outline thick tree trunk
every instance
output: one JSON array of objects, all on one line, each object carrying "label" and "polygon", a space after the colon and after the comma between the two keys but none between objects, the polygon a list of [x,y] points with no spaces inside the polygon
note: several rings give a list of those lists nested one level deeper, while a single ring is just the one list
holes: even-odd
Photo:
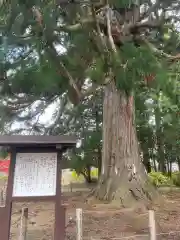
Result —
[{"label": "thick tree trunk", "polygon": [[165,158],[164,145],[163,132],[161,124],[161,114],[158,101],[160,100],[157,100],[156,103],[155,114],[156,130],[157,146],[157,154],[158,164],[159,164],[158,166],[158,170],[161,172],[165,173],[167,172],[166,169]]},{"label": "thick tree trunk", "polygon": [[92,183],[91,174],[91,166],[90,165],[86,165],[86,167],[83,172],[82,170],[81,173],[84,177],[87,184],[88,182],[89,184]]},{"label": "thick tree trunk", "polygon": [[177,161],[179,172],[180,170],[180,158],[178,157]]},{"label": "thick tree trunk", "polygon": [[167,163],[168,175],[170,178],[172,175],[172,164],[171,160]]},{"label": "thick tree trunk", "polygon": [[151,164],[149,159],[149,155],[145,153],[144,155],[143,153],[143,163],[146,169],[147,173],[150,173],[151,171]]},{"label": "thick tree trunk", "polygon": [[116,89],[115,85],[112,81],[106,88],[105,91],[103,107],[103,140],[102,163],[102,167],[101,176],[97,188],[94,193],[96,198],[100,200],[108,201],[122,204],[124,206],[128,206],[133,204],[138,201],[143,201],[145,204],[152,200],[156,191],[149,183],[145,168],[140,159],[135,125],[134,127],[134,110],[133,97],[128,97],[120,91]]},{"label": "thick tree trunk", "polygon": [[155,172],[157,172],[157,166],[155,157],[153,155],[152,161],[153,159],[153,167]]},{"label": "thick tree trunk", "polygon": [[[97,155],[98,155],[97,159],[98,173],[102,172],[101,171],[102,161],[102,151],[100,142],[97,150]],[[95,107],[95,114],[96,128],[96,132],[100,134],[101,134],[101,128],[99,123],[101,122],[101,117],[99,115],[98,109],[99,108]],[[98,174],[98,180],[100,175],[101,174]]]}]

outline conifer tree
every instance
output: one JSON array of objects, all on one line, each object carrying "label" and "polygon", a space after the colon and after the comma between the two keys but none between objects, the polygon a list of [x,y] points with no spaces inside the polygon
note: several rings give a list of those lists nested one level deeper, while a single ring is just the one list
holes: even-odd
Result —
[{"label": "conifer tree", "polygon": [[[177,16],[180,6],[178,1],[158,0],[154,1],[148,0],[86,1],[69,3],[65,1],[54,3],[48,0],[44,1],[37,1],[15,0],[11,2],[4,1],[0,7],[4,10],[1,14],[2,34],[3,39],[7,39],[6,60],[1,63],[6,74],[3,74],[1,86],[1,104],[2,112],[6,110],[3,121],[12,120],[14,116],[19,119],[30,119],[44,110],[48,103],[65,100],[65,105],[71,102],[75,108],[90,95],[94,95],[100,89],[104,90],[103,111],[103,128],[102,169],[97,189],[93,193],[95,197],[101,200],[116,201],[125,206],[140,201],[147,203],[153,199],[156,192],[148,182],[144,166],[141,161],[135,123],[135,116],[134,101],[137,90],[139,91],[144,85],[153,86],[159,91],[165,86],[169,79],[169,75],[179,58],[178,47],[168,49],[166,45],[168,41],[164,36],[169,31],[170,39],[172,34],[178,37],[177,26],[179,20]],[[38,99],[39,107],[23,116],[18,114],[28,108]],[[90,84],[86,83],[90,78]]]}]

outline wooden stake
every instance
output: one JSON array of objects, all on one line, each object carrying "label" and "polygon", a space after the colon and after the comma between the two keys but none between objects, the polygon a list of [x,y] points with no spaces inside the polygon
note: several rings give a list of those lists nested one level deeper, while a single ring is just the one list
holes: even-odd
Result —
[{"label": "wooden stake", "polygon": [[155,219],[155,215],[153,210],[149,210],[149,226],[150,236],[150,240],[156,240],[156,226]]},{"label": "wooden stake", "polygon": [[3,190],[1,190],[0,197],[0,206],[3,207],[4,205],[4,194]]},{"label": "wooden stake", "polygon": [[77,236],[76,240],[82,240],[82,209],[78,209],[80,208],[76,209],[76,230]]},{"label": "wooden stake", "polygon": [[28,219],[28,208],[22,208],[21,217],[19,233],[19,240],[26,240],[27,238],[27,231],[28,221],[27,223]]}]

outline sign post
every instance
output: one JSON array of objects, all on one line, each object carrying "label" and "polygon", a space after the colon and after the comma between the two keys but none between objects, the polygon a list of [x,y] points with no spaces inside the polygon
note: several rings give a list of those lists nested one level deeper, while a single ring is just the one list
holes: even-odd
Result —
[{"label": "sign post", "polygon": [[0,146],[10,146],[11,150],[11,156],[7,189],[6,198],[6,204],[4,209],[0,211],[0,224],[1,240],[9,240],[11,217],[12,202],[39,201],[53,201],[55,204],[55,213],[54,236],[54,240],[64,240],[65,234],[65,211],[61,203],[61,158],[62,154],[66,149],[74,147],[76,144],[76,139],[72,137],[48,136],[0,136]]}]

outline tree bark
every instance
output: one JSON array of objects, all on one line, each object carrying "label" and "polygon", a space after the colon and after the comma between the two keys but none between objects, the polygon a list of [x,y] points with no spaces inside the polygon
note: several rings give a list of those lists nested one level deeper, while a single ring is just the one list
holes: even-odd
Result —
[{"label": "tree bark", "polygon": [[168,174],[169,177],[173,176],[172,175],[172,163],[171,159],[168,163],[167,161]]},{"label": "tree bark", "polygon": [[180,170],[180,158],[178,157],[177,161],[179,172]]},{"label": "tree bark", "polygon": [[152,154],[153,166],[155,172],[159,171],[157,169],[156,159],[154,155],[155,154]]},{"label": "tree bark", "polygon": [[91,175],[91,166],[87,164],[83,172],[82,170],[81,173],[84,177],[87,184],[88,182],[90,184],[92,182]]},{"label": "tree bark", "polygon": [[[166,170],[165,158],[164,145],[163,132],[161,124],[161,114],[159,106],[159,100],[156,101],[155,114],[156,131],[157,147],[157,154],[158,166],[158,170],[163,173],[164,173],[168,172]],[[160,95],[156,96],[159,97],[159,96]]]},{"label": "tree bark", "polygon": [[[97,150],[98,157],[97,158],[98,173],[102,172],[101,171],[102,163],[102,155],[101,151],[102,153],[101,144],[100,142]],[[99,115],[98,109],[95,105],[95,113],[96,129],[96,133],[97,131],[100,135],[101,133],[101,128],[99,123],[101,122],[100,119],[101,119]],[[101,174],[98,174],[98,180],[100,175]]]},{"label": "tree bark", "polygon": [[149,154],[145,153],[144,155],[143,153],[143,163],[146,169],[147,173],[150,173],[151,171],[151,164],[149,158]]},{"label": "tree bark", "polygon": [[149,183],[147,174],[145,168],[140,159],[136,130],[134,123],[134,105],[132,96],[129,97],[121,91],[116,89],[115,83],[113,82],[106,86],[104,95],[103,112],[103,140],[102,163],[102,167],[101,174],[98,185],[94,193],[95,197],[100,200],[109,201],[116,204],[119,203],[124,206],[129,206],[137,202],[141,201],[145,204],[150,202],[157,192]]}]

